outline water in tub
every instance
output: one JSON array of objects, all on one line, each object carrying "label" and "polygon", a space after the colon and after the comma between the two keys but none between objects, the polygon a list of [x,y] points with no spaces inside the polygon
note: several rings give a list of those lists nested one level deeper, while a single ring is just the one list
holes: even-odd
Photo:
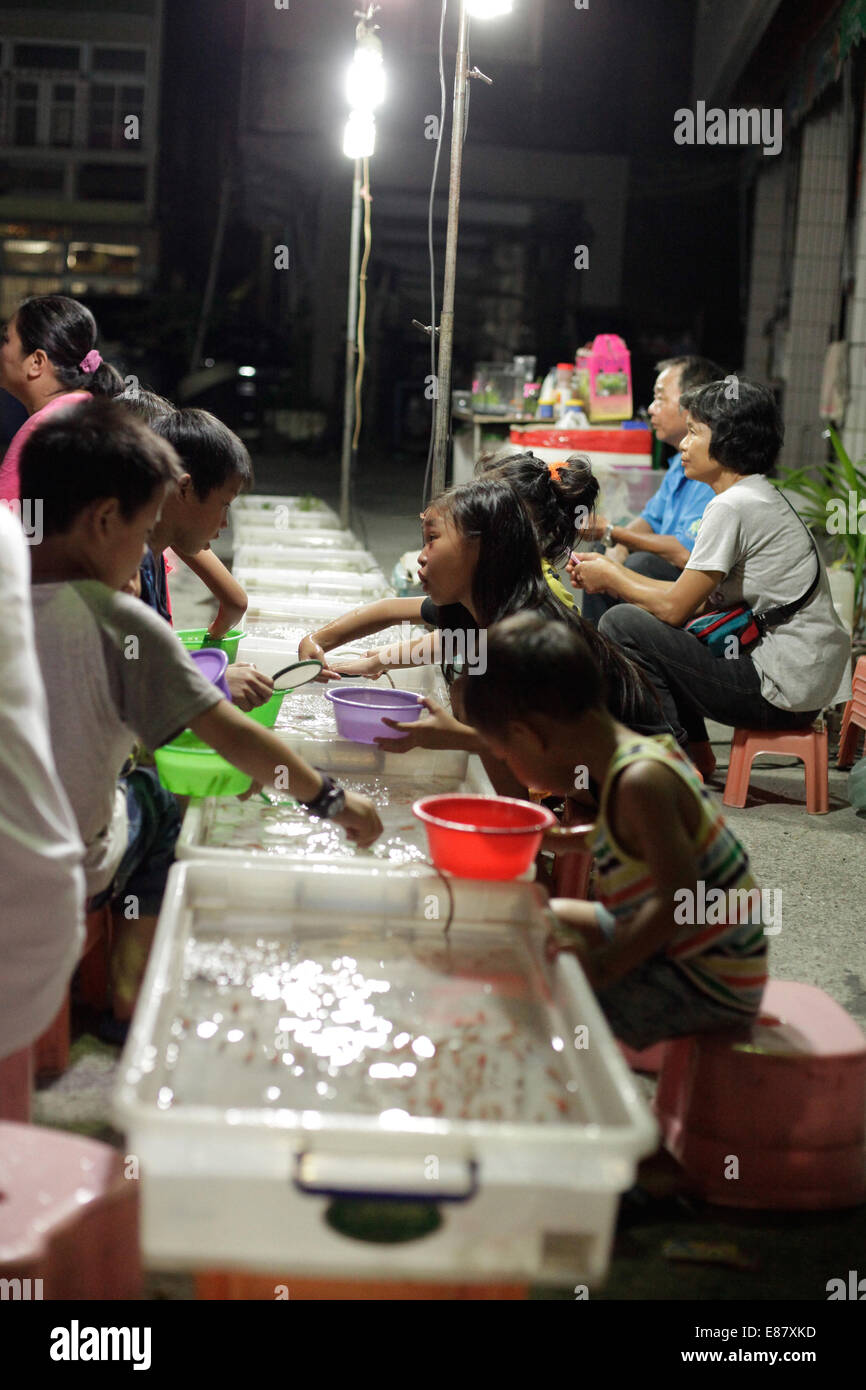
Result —
[{"label": "water in tub", "polygon": [[164,1036],[156,1104],[162,1109],[193,1104],[376,1114],[382,1112],[454,1119],[553,1124],[583,1119],[572,1055],[556,1032],[557,1020],[522,943],[482,937],[466,927],[458,934],[398,925],[374,931],[346,923],[275,935],[272,921],[252,922],[249,914],[209,910],[201,904],[186,948],[182,982]]}]

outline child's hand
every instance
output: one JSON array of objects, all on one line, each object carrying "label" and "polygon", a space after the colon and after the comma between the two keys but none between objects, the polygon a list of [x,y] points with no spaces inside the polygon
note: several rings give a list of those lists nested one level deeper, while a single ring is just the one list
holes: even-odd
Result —
[{"label": "child's hand", "polygon": [[247,712],[264,704],[274,692],[274,685],[272,679],[261,672],[253,665],[246,663],[233,663],[227,667],[226,676],[233,702],[241,711]]},{"label": "child's hand", "polygon": [[308,635],[303,638],[298,647],[298,660],[317,660],[322,662],[322,671],[314,678],[317,683],[326,683],[330,680],[341,680],[341,674],[329,664],[327,655],[322,647],[313,640],[312,636]]},{"label": "child's hand", "polygon": [[140,571],[137,571],[122,588],[120,592],[125,593],[137,598],[141,598],[141,584]]},{"label": "child's hand", "polygon": [[378,650],[374,650],[358,656],[349,655],[337,658],[332,664],[332,668],[337,675],[353,678],[379,679],[388,668],[382,661]]},{"label": "child's hand", "polygon": [[403,753],[415,748],[438,749],[452,749],[460,746],[460,735],[465,732],[464,727],[440,705],[427,696],[420,701],[431,714],[431,718],[408,722],[402,722],[384,717],[381,722],[398,731],[405,730],[407,736],[396,738],[378,737],[375,744],[386,752]]},{"label": "child's hand", "polygon": [[383,828],[377,809],[369,799],[351,792],[345,792],[345,809],[333,819],[343,827],[349,839],[363,849],[367,848],[381,835]]}]

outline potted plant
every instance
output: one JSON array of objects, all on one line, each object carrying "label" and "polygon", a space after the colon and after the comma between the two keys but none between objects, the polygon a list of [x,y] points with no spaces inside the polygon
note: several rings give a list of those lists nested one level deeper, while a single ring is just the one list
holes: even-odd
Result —
[{"label": "potted plant", "polygon": [[835,598],[841,586],[832,584],[834,574],[843,571],[852,577],[848,580],[849,592],[853,580],[852,641],[855,659],[866,651],[864,576],[866,572],[866,460],[855,463],[850,459],[835,428],[829,425],[826,436],[831,442],[838,463],[825,462],[818,470],[803,468],[785,470],[778,480],[780,486],[797,494],[798,509],[804,520],[818,535],[827,537],[831,552],[836,552],[829,571]]}]

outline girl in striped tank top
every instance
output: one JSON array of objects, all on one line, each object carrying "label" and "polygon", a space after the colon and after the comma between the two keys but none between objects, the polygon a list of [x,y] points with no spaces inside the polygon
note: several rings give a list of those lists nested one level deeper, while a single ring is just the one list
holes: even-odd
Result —
[{"label": "girl in striped tank top", "polygon": [[767,976],[767,938],[779,931],[776,915],[750,875],[748,853],[725,822],[717,803],[672,738],[637,736],[607,713],[600,670],[577,631],[524,613],[494,626],[488,634],[486,672],[463,678],[467,717],[524,785],[542,785],[564,795],[588,786],[598,804],[597,822],[585,835],[553,831],[546,847],[591,849],[597,863],[597,903],[553,899],[551,906],[559,923],[549,949],[575,951],[616,1036],[638,1049],[668,1038],[747,1025],[758,1012]]}]

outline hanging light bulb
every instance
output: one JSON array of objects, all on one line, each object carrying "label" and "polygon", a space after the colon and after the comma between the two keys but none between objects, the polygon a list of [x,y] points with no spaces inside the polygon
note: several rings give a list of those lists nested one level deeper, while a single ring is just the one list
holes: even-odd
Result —
[{"label": "hanging light bulb", "polygon": [[470,16],[483,19],[499,17],[511,13],[513,9],[513,0],[467,0],[467,11]]},{"label": "hanging light bulb", "polygon": [[352,62],[347,74],[346,93],[348,104],[353,109],[372,111],[382,104],[385,94],[385,78],[381,41],[373,34],[369,34],[357,43]]},{"label": "hanging light bulb", "polygon": [[375,141],[375,118],[370,110],[352,110],[349,114],[344,133],[343,152],[347,157],[354,159],[371,157],[374,153]]}]

